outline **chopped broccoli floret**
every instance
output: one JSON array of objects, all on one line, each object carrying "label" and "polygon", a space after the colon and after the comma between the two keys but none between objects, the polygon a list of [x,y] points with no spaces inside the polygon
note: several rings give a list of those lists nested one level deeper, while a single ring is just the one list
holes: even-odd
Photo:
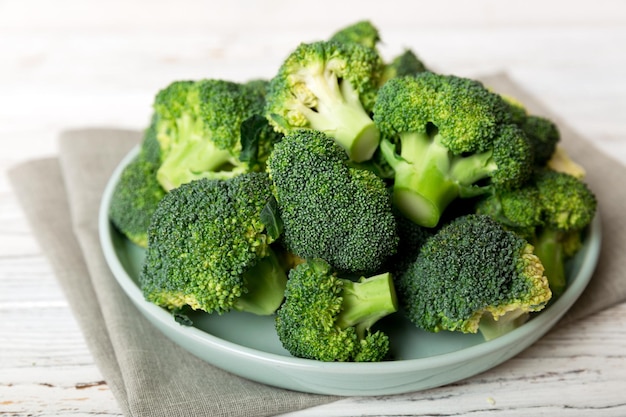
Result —
[{"label": "chopped broccoli floret", "polygon": [[330,41],[345,43],[354,43],[362,45],[369,48],[375,49],[380,38],[378,29],[368,20],[362,20],[341,29],[331,36]]},{"label": "chopped broccoli floret", "polygon": [[591,222],[595,214],[597,203],[594,195],[583,181],[570,175],[546,169],[535,171],[532,178],[522,188],[500,192],[487,196],[478,202],[476,212],[480,214],[489,215],[508,229],[517,233],[534,245],[536,255],[541,259],[555,299],[562,294],[566,287],[565,260],[574,255],[581,245],[583,231]]},{"label": "chopped broccoli floret", "polygon": [[245,173],[230,179],[222,180],[201,179],[184,184],[168,193],[161,201],[154,214],[148,233],[148,244],[145,261],[140,276],[140,284],[147,300],[172,310],[188,305],[194,309],[222,313],[232,309],[251,312],[257,314],[272,314],[282,301],[286,276],[270,245],[278,236],[269,232],[263,214],[272,200],[271,186],[266,173]]},{"label": "chopped broccoli floret", "polygon": [[265,81],[254,81],[249,84],[238,83],[222,80],[208,79],[199,81],[177,81],[172,83],[158,93],[155,99],[154,108],[157,118],[157,138],[160,144],[162,162],[157,174],[160,183],[168,191],[192,180],[203,178],[227,178],[247,171],[247,167],[242,165],[238,159],[241,148],[240,139],[241,124],[250,117],[256,114],[262,114],[264,103]]},{"label": "chopped broccoli floret", "polygon": [[557,125],[551,119],[537,115],[529,114],[527,110],[523,104],[510,96],[501,96],[508,105],[512,115],[512,121],[523,130],[527,137],[533,150],[534,164],[539,167],[545,166],[555,152],[560,139],[560,132]]},{"label": "chopped broccoli floret", "polygon": [[295,129],[306,128],[325,132],[341,145],[355,163],[370,159],[379,144],[379,133],[369,114],[376,96],[378,81],[382,71],[382,61],[376,51],[356,43],[344,43],[328,41],[321,41],[316,43],[300,44],[289,56],[282,65],[278,73],[271,81],[266,100],[266,115],[277,130],[285,134]]},{"label": "chopped broccoli floret", "polygon": [[432,332],[438,332],[443,330],[473,333],[480,331],[487,340],[497,337],[522,324],[530,312],[542,310],[552,296],[540,259],[533,253],[532,245],[514,233],[506,230],[489,216],[471,214],[460,217],[445,225],[423,245],[415,262],[398,278],[397,287],[400,304],[410,320],[419,327]]},{"label": "chopped broccoli floret", "polygon": [[413,51],[408,49],[394,58],[389,63],[385,64],[383,74],[380,80],[380,85],[382,85],[391,78],[415,75],[428,70],[424,63],[423,63]]},{"label": "chopped broccoli floret", "polygon": [[287,249],[302,258],[323,258],[335,268],[343,272],[365,273],[377,270],[391,254],[395,252],[397,243],[396,226],[389,194],[382,179],[369,171],[351,167],[343,149],[322,132],[302,129],[287,135],[276,145],[268,160],[268,168],[274,187],[274,192],[284,226],[284,243]]},{"label": "chopped broccoli floret", "polygon": [[532,151],[525,135],[511,120],[511,115],[504,101],[476,80],[424,72],[414,76],[392,78],[380,89],[374,109],[374,119],[384,138],[380,145],[383,155],[395,172],[393,201],[405,215],[416,223],[428,227],[436,226],[445,208],[455,199],[479,195],[494,187],[506,189],[519,186],[527,180],[532,170]]},{"label": "chopped broccoli floret", "polygon": [[147,234],[152,216],[165,192],[157,180],[156,174],[159,166],[158,145],[155,138],[153,124],[145,132],[138,155],[127,165],[123,169],[112,193],[109,211],[109,217],[114,226],[133,243],[143,247],[147,246]]},{"label": "chopped broccoli floret", "polygon": [[372,327],[378,320],[397,311],[397,301],[392,279],[389,272],[356,281],[338,277],[329,264],[320,259],[315,259],[299,265],[290,272],[285,295],[285,301],[276,314],[276,329],[280,340],[285,348],[294,356],[325,361],[382,361],[390,350],[388,336],[380,331],[372,331]]}]

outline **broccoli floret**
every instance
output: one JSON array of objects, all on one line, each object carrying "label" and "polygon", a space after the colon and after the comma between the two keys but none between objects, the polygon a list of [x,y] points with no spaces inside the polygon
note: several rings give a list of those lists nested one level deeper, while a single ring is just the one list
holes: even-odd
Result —
[{"label": "broccoli floret", "polygon": [[374,109],[374,119],[384,138],[381,143],[382,154],[395,172],[393,200],[397,207],[410,219],[420,225],[428,227],[436,226],[445,208],[455,199],[475,196],[487,192],[492,188],[510,188],[519,186],[527,180],[532,170],[532,152],[526,136],[511,120],[511,116],[504,101],[477,81],[460,77],[424,72],[414,76],[392,78],[380,89]]},{"label": "broccoli floret", "polygon": [[535,253],[541,260],[555,300],[566,289],[565,261],[577,252],[582,243],[583,232],[591,222],[595,214],[597,204],[595,196],[583,181],[570,175],[547,169],[537,170],[525,186],[517,189],[495,193],[484,198],[477,203],[476,212],[480,214],[489,215],[508,229],[517,233],[529,241],[535,248]]},{"label": "broccoli floret", "polygon": [[373,49],[375,49],[380,40],[379,31],[369,20],[363,20],[345,27],[339,30],[331,36],[330,41],[345,43],[355,43]]},{"label": "broccoli floret", "polygon": [[283,241],[287,249],[302,258],[323,258],[335,268],[343,272],[366,273],[376,271],[390,255],[395,252],[397,243],[396,225],[388,192],[382,179],[369,171],[351,167],[343,149],[324,133],[315,130],[301,129],[287,135],[276,145],[268,160],[268,170],[274,185],[274,192],[284,227]]},{"label": "broccoli floret", "polygon": [[300,45],[289,56],[282,65],[277,75],[271,80],[265,107],[266,115],[275,128],[285,134],[295,129],[306,128],[325,132],[343,147],[354,162],[361,162],[371,158],[379,143],[379,133],[369,114],[376,96],[378,81],[382,71],[382,61],[376,51],[356,43],[344,43],[328,41],[322,41]]},{"label": "broccoli floret", "polygon": [[132,242],[142,247],[147,246],[147,234],[152,216],[165,192],[157,180],[156,174],[159,166],[158,147],[154,133],[154,123],[145,132],[138,155],[127,165],[123,169],[111,195],[111,203],[109,209],[109,217],[113,225]]},{"label": "broccoli floret", "polygon": [[415,262],[397,280],[397,290],[401,308],[415,325],[427,331],[438,332],[443,330],[470,333],[480,332],[488,340],[506,333],[522,324],[530,313],[543,309],[552,296],[540,259],[533,253],[532,245],[514,233],[506,230],[490,216],[471,214],[460,217],[445,225],[423,245]]},{"label": "broccoli floret", "polygon": [[513,122],[519,126],[525,133],[530,143],[533,150],[534,165],[541,167],[546,165],[553,155],[560,140],[560,132],[557,125],[551,119],[537,115],[529,114],[527,110],[523,104],[510,96],[502,96],[505,101],[508,105],[512,115]]},{"label": "broccoli floret", "polygon": [[160,144],[162,162],[157,174],[160,183],[168,191],[192,180],[203,178],[228,178],[247,171],[247,167],[242,165],[238,159],[241,148],[240,139],[241,124],[250,117],[263,112],[265,87],[262,81],[253,81],[250,85],[222,80],[208,79],[197,81],[177,81],[172,83],[158,93],[155,99],[154,109],[158,118],[157,127],[157,138]]},{"label": "broccoli floret", "polygon": [[386,273],[367,278],[362,278],[357,282],[337,276],[328,263],[320,259],[315,259],[299,265],[290,271],[285,296],[285,301],[276,314],[276,328],[279,338],[286,350],[297,357],[327,361],[363,361],[373,362],[383,360],[389,351],[389,340],[387,335],[381,331],[372,331],[372,327],[379,320],[397,311],[396,296],[391,275]]},{"label": "broccoli floret", "polygon": [[271,185],[266,173],[245,173],[230,179],[201,179],[186,183],[168,193],[160,202],[154,214],[148,233],[148,244],[145,261],[139,279],[140,285],[147,300],[173,311],[187,305],[195,310],[222,313],[232,309],[259,314],[272,314],[282,302],[286,275],[270,245],[278,236],[263,215],[272,201]]},{"label": "broccoli floret", "polygon": [[408,49],[394,58],[389,63],[385,64],[383,74],[379,82],[381,86],[391,78],[415,75],[428,70],[424,63],[423,63],[413,51]]}]

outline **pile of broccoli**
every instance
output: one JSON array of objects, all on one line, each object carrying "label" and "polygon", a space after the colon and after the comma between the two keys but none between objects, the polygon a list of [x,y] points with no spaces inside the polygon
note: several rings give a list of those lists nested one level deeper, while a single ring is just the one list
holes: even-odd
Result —
[{"label": "pile of broccoli", "polygon": [[325,39],[296,45],[271,78],[240,82],[218,79],[174,81],[156,94],[150,125],[145,131],[137,156],[123,169],[112,195],[109,220],[131,241],[145,248],[146,257],[138,280],[146,300],[169,310],[180,323],[191,324],[185,312],[191,310],[220,315],[235,311],[274,317],[276,333],[285,349],[296,357],[324,361],[380,361],[393,359],[394,342],[385,331],[385,323],[403,316],[424,331],[480,332],[487,341],[516,329],[567,290],[566,262],[580,249],[598,206],[594,195],[584,181],[584,170],[563,152],[558,126],[550,119],[531,113],[516,99],[498,94],[477,80],[433,71],[410,49],[388,60],[382,56],[379,30],[366,20],[342,28]]}]

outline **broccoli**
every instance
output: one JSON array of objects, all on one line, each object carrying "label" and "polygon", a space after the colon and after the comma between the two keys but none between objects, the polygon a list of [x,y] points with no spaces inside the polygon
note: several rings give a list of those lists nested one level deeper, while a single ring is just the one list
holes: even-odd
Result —
[{"label": "broccoli", "polygon": [[328,263],[321,259],[312,259],[290,271],[283,304],[276,313],[276,330],[282,344],[293,356],[324,361],[345,361],[372,362],[384,360],[389,350],[389,340],[387,335],[381,331],[372,331],[372,326],[381,319],[397,311],[397,301],[392,279],[390,273],[385,273],[355,281],[337,276]]},{"label": "broccoli", "polygon": [[330,41],[342,43],[356,43],[372,49],[376,48],[377,44],[380,40],[379,31],[369,20],[362,20],[341,29],[336,32],[331,36]]},{"label": "broccoli", "polygon": [[187,305],[194,309],[209,312],[223,313],[233,309],[258,314],[272,314],[282,302],[286,279],[286,275],[271,244],[277,239],[279,233],[265,215],[273,200],[270,183],[266,173],[245,173],[229,179],[201,179],[186,183],[168,193],[158,205],[148,232],[148,244],[145,261],[139,277],[139,282],[146,299],[172,311]]},{"label": "broccoli", "polygon": [[174,81],[156,95],[154,109],[157,116],[157,138],[160,144],[162,161],[157,174],[160,183],[168,191],[194,179],[205,178],[227,178],[247,171],[247,167],[239,161],[241,124],[250,117],[263,112],[266,83],[261,80],[255,80],[247,84],[215,79],[208,79],[197,81]]},{"label": "broccoli", "polygon": [[542,264],[529,243],[514,233],[505,229],[489,216],[470,214],[455,219],[444,226],[423,245],[417,258],[397,280],[396,287],[401,308],[415,325],[427,331],[438,332],[443,330],[470,333],[481,332],[485,339],[489,340],[504,334],[522,324],[531,313],[543,309],[552,296]]},{"label": "broccoli", "polygon": [[568,174],[546,169],[536,170],[530,181],[522,188],[492,194],[478,201],[476,208],[477,213],[490,216],[500,223],[506,228],[517,233],[534,245],[536,254],[541,260],[555,300],[566,289],[565,261],[574,255],[581,246],[584,231],[591,222],[596,212],[597,202],[595,196],[583,181]]},{"label": "broccoli", "polygon": [[407,49],[402,53],[394,58],[393,58],[391,62],[385,64],[384,70],[379,82],[381,86],[391,78],[407,76],[419,74],[419,73],[429,71],[425,65],[412,50]]},{"label": "broccoli", "polygon": [[306,128],[321,131],[328,134],[342,146],[353,161],[360,162],[370,159],[379,145],[379,133],[369,114],[375,100],[377,88],[383,65],[378,53],[374,50],[356,43],[343,43],[332,41],[320,41],[307,44],[300,44],[283,63],[278,73],[270,82],[265,109],[266,115],[276,130],[286,134],[295,129]]},{"label": "broccoli", "polygon": [[382,179],[369,171],[352,167],[348,163],[348,158],[343,149],[324,133],[308,129],[301,129],[288,134],[276,145],[268,160],[268,169],[283,226],[283,242],[287,250],[304,259],[323,258],[341,272],[367,273],[377,270],[396,249],[397,243],[396,225],[389,194]]},{"label": "broccoli", "polygon": [[165,192],[157,180],[156,174],[159,166],[159,148],[155,136],[154,123],[145,132],[138,155],[131,160],[123,169],[111,195],[111,203],[109,207],[109,218],[115,227],[132,242],[142,247],[147,246],[147,235],[151,218]]},{"label": "broccoli", "polygon": [[504,100],[508,105],[512,115],[513,122],[519,126],[525,133],[530,143],[533,150],[533,161],[534,165],[541,167],[545,166],[555,153],[557,145],[560,140],[560,132],[557,125],[551,119],[537,115],[529,114],[524,105],[515,99],[509,96],[502,96]]},{"label": "broccoli", "polygon": [[384,138],[380,145],[383,156],[395,171],[393,201],[405,215],[417,224],[428,227],[436,226],[445,208],[457,198],[472,197],[487,192],[492,188],[512,188],[522,185],[530,176],[532,169],[532,150],[526,137],[519,127],[511,122],[511,115],[504,101],[497,95],[487,90],[479,81],[453,76],[424,72],[414,76],[398,77],[391,79],[380,88],[374,109],[374,120]]}]

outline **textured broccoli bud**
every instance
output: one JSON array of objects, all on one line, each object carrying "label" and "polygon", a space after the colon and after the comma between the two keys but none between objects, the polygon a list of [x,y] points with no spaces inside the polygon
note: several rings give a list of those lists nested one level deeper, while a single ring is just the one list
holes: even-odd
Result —
[{"label": "textured broccoli bud", "polygon": [[157,137],[162,152],[161,161],[157,176],[162,186],[168,191],[190,181],[202,178],[222,179],[232,177],[248,171],[248,167],[239,160],[241,149],[240,136],[241,126],[244,121],[256,114],[262,114],[266,82],[256,80],[246,84],[220,80],[209,79],[198,81],[177,81],[172,83],[158,93],[155,99],[154,107],[157,118]]},{"label": "textured broccoli bud", "polygon": [[194,309],[220,313],[234,309],[260,314],[272,314],[282,301],[286,276],[270,245],[277,237],[275,233],[270,233],[263,214],[272,200],[270,184],[266,173],[246,173],[227,180],[215,180],[203,179],[184,184],[168,193],[160,202],[154,214],[148,233],[148,244],[145,262],[139,278],[141,287],[147,300],[172,310],[188,305]]},{"label": "textured broccoli bud", "polygon": [[486,339],[491,339],[507,332],[523,323],[530,313],[543,309],[552,296],[542,264],[529,243],[512,232],[506,230],[489,216],[471,214],[460,217],[445,225],[423,245],[416,260],[398,280],[397,287],[400,304],[410,320],[419,327],[432,332],[438,332],[443,330],[475,333],[480,330]]},{"label": "textured broccoli bud", "polygon": [[532,171],[532,151],[525,135],[520,128],[513,124],[507,107],[499,96],[490,92],[479,82],[468,79],[425,72],[412,77],[399,77],[391,79],[380,89],[374,110],[374,120],[385,138],[381,144],[382,155],[395,172],[393,201],[404,215],[422,226],[435,227],[447,206],[457,198],[471,197],[488,192],[493,187],[507,189],[522,185],[529,177]]},{"label": "textured broccoli bud", "polygon": [[383,360],[389,351],[389,341],[387,335],[380,331],[373,331],[372,327],[381,319],[397,310],[396,296],[391,275],[386,273],[354,281],[338,277],[329,264],[319,258],[299,265],[290,272],[285,295],[285,301],[276,314],[276,330],[283,346],[294,356],[325,361],[366,361],[373,362]]},{"label": "textured broccoli bud", "polygon": [[371,172],[349,166],[345,151],[330,138],[321,132],[310,130],[299,130],[285,136],[283,140],[275,145],[274,151],[268,160],[268,168],[284,229],[283,241],[287,249],[302,258],[323,258],[335,268],[346,272],[365,273],[377,270],[396,249],[397,243],[396,225],[389,195],[382,179]]},{"label": "textured broccoli bud", "polygon": [[123,169],[111,195],[111,203],[109,209],[109,218],[115,227],[132,242],[142,247],[146,247],[148,230],[152,216],[165,192],[157,180],[156,174],[159,166],[159,148],[155,136],[154,123],[145,132],[138,155],[127,165]]},{"label": "textured broccoli bud", "polygon": [[282,65],[277,75],[271,80],[265,107],[266,115],[276,129],[285,134],[295,129],[306,128],[325,132],[344,148],[350,158],[356,162],[361,162],[371,158],[379,143],[379,133],[369,114],[375,100],[378,82],[382,69],[382,62],[376,51],[356,43],[345,43],[325,41],[306,44],[301,44],[289,56]]},{"label": "textured broccoli bud", "polygon": [[485,197],[477,203],[476,212],[490,216],[507,228],[517,233],[529,241],[535,248],[536,255],[541,259],[555,299],[565,291],[567,284],[565,272],[565,261],[574,255],[581,247],[583,234],[595,215],[597,207],[596,197],[583,181],[568,174],[541,168],[522,188],[498,192]]}]

